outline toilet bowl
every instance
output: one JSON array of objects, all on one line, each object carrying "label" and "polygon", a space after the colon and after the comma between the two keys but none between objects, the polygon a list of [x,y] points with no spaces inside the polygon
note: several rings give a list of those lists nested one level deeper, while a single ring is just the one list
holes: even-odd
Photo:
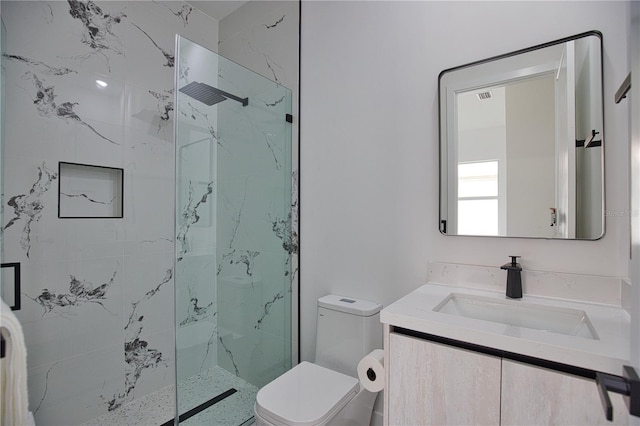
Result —
[{"label": "toilet bowl", "polygon": [[318,310],[316,357],[315,363],[302,362],[265,386],[258,392],[254,408],[256,425],[261,426],[279,425],[304,426],[344,425],[369,426],[377,393],[366,391],[357,378],[356,365],[365,355],[382,345],[382,328],[378,318],[382,306],[376,303],[333,295],[329,295],[318,300]]}]

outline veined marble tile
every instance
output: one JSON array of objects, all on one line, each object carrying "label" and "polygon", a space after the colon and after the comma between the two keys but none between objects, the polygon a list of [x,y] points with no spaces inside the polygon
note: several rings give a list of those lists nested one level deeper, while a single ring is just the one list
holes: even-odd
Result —
[{"label": "veined marble tile", "polygon": [[[124,134],[126,150],[125,155],[125,164],[130,172],[144,176],[152,176],[167,180],[174,182],[174,146],[172,141],[165,140],[157,134],[151,134],[157,129],[153,121],[148,122],[149,126],[145,130],[125,127]],[[173,123],[166,125],[173,130]]]},{"label": "veined marble tile", "polygon": [[107,347],[122,347],[122,332],[120,326],[122,322],[123,278],[123,267],[117,258],[104,258],[91,261],[55,262],[48,264],[29,264],[25,271],[22,287],[22,309],[17,313],[22,324],[29,356],[29,367],[35,367]]},{"label": "veined marble tile", "polygon": [[[196,183],[215,182],[218,156],[218,137],[216,121],[207,114],[202,113],[201,109],[192,108],[190,112],[192,119],[189,123],[184,124],[185,119],[181,116],[183,110],[179,111],[181,123],[178,130],[178,147],[176,155],[177,168],[176,172],[179,177],[180,194],[188,195],[189,183]],[[179,205],[185,205],[186,199],[180,198]],[[213,117],[217,117],[214,112]]]},{"label": "veined marble tile", "polygon": [[126,52],[125,48],[126,32],[122,27],[126,28],[127,14],[127,2],[96,2],[92,1],[68,0],[69,13],[76,21],[76,27],[80,22],[80,42],[94,54],[103,56],[107,70],[111,73],[113,69],[113,57],[122,60]]},{"label": "veined marble tile", "polygon": [[[7,54],[21,54],[51,66],[59,66],[63,64],[72,69],[107,73],[114,75],[123,75],[125,24],[127,2],[87,1],[68,0],[70,1],[26,2],[14,2],[4,5],[2,12],[8,33],[20,40],[19,44],[13,43],[7,46]],[[23,25],[27,22],[33,25]]]},{"label": "veined marble tile", "polygon": [[[297,58],[289,53],[297,50],[297,41],[288,36],[297,29],[298,4],[294,2],[280,2],[267,5],[257,2],[245,6],[240,10],[224,19],[220,26],[220,52],[224,55],[228,52],[234,60],[247,66],[268,78],[289,87],[293,86],[292,82],[297,78],[295,71],[297,62]],[[243,28],[239,32],[234,28]]]},{"label": "veined marble tile", "polygon": [[225,332],[239,336],[246,336],[252,334],[260,314],[260,307],[265,296],[263,289],[265,282],[260,274],[249,276],[238,271],[236,275],[230,275],[222,274],[218,276],[218,321],[221,333]]},{"label": "veined marble tile", "polygon": [[56,195],[58,178],[57,164],[45,160],[35,161],[31,160],[6,163],[3,167],[5,181],[3,198],[6,205],[3,216],[4,260],[13,262],[30,260],[37,261],[43,258],[43,253],[37,243],[42,233],[46,232],[46,228],[42,227],[43,219],[57,214],[57,199]]},{"label": "veined marble tile", "polygon": [[218,238],[224,248],[224,253],[229,253],[233,248],[255,251],[283,251],[282,228],[283,221],[288,221],[289,205],[289,189],[283,186],[278,187],[281,182],[274,182],[270,179],[258,177],[246,177],[235,179],[226,179],[218,181],[218,207],[217,211],[218,233]]},{"label": "veined marble tile", "polygon": [[[172,81],[167,81],[160,85],[156,86],[127,83],[125,92],[126,102],[124,113],[125,126],[129,129],[135,130],[136,138],[129,141],[129,145],[132,149],[137,148],[141,145],[156,144],[167,147],[171,147],[173,153],[174,121],[174,91]],[[139,141],[140,137],[145,138]]]},{"label": "veined marble tile", "polygon": [[[175,353],[174,338],[175,332],[173,328],[159,332],[141,335],[141,338],[147,343],[149,347],[161,354],[161,360],[158,362],[146,362],[136,355],[138,363],[127,363],[125,370],[125,383],[133,386],[130,395],[133,400],[143,397],[148,394],[175,383],[174,377],[175,371]],[[125,360],[129,360],[129,354],[125,354]]]},{"label": "veined marble tile", "polygon": [[124,228],[126,237],[125,254],[132,255],[137,253],[144,254],[150,252],[173,252],[174,232],[174,202],[173,197],[167,197],[167,187],[171,187],[173,183],[171,178],[159,170],[145,172],[143,165],[139,167],[135,164],[129,164],[125,172],[124,192],[125,196],[124,203]]},{"label": "veined marble tile", "polygon": [[[87,119],[87,126],[79,123],[72,123],[75,127],[74,137],[73,141],[75,150],[75,155],[72,162],[94,165],[123,168],[123,156],[125,148],[123,141],[123,130],[121,125],[114,125]],[[65,162],[70,160],[63,159]]]},{"label": "veined marble tile", "polygon": [[[85,69],[108,73],[113,76],[126,75],[129,82],[140,83],[161,87],[171,87],[173,80],[174,49],[176,32],[185,33],[196,32],[205,30],[207,40],[215,46],[217,42],[217,23],[184,3],[178,2],[160,2],[152,1],[121,2],[102,1],[98,2],[75,2],[63,3],[69,11],[78,11],[76,20],[69,18],[78,29],[78,36],[71,41],[78,45],[83,54],[76,56]],[[94,24],[97,28],[96,40],[91,40],[85,44],[84,22]],[[96,7],[111,14],[106,16],[95,11]],[[107,67],[99,68],[97,58],[101,59]],[[95,64],[90,68],[85,67],[91,58]],[[214,30],[209,30],[213,24]],[[88,7],[82,8],[83,3]]]},{"label": "veined marble tile", "polygon": [[259,306],[257,318],[252,326],[256,330],[289,339],[292,320],[290,311],[287,307],[291,305],[292,295],[289,283],[288,277],[282,278],[284,275],[280,275],[280,282],[274,280],[274,285],[275,289],[265,290],[265,296]]},{"label": "veined marble tile", "polygon": [[183,155],[182,150],[196,143],[206,142],[210,144],[211,148],[219,147],[224,148],[218,137],[218,108],[216,105],[208,106],[201,103],[196,100],[191,98],[184,94],[178,93],[178,107],[175,113],[177,118],[182,125],[178,129],[177,145],[179,146],[179,151],[178,155]]},{"label": "veined marble tile", "polygon": [[179,326],[176,331],[177,361],[176,365],[178,381],[181,381],[187,378],[205,371],[213,366],[217,365],[218,360],[217,355],[218,339],[217,318],[212,311],[212,315],[207,318],[197,321],[192,322]]},{"label": "veined marble tile", "polygon": [[120,219],[58,219],[55,212],[52,217],[47,216],[42,220],[46,228],[43,232],[44,238],[39,240],[39,245],[47,257],[48,261],[62,261],[85,260],[89,261],[101,258],[110,258],[122,256],[124,251],[124,225]]},{"label": "veined marble tile", "polygon": [[[51,77],[34,72],[32,77],[34,88],[38,88],[42,92],[52,96],[52,100],[35,105],[42,116],[61,119],[88,127],[93,123],[104,123],[117,126],[123,126],[123,114],[125,89],[124,81],[113,77],[107,74],[84,72],[66,77]],[[91,131],[101,138],[111,139],[104,141],[114,144],[122,144],[121,136],[117,139],[101,133],[96,124]],[[103,87],[97,83],[98,79],[108,85]]]},{"label": "veined marble tile", "polygon": [[140,8],[141,12],[152,15],[156,19],[165,21],[172,27],[184,29],[190,27],[193,22],[194,16],[200,12],[191,5],[181,1],[162,1],[154,0],[153,2],[155,7],[147,8],[149,7]]},{"label": "veined marble tile", "polygon": [[[5,105],[11,105],[11,108],[5,108],[5,119],[4,134],[5,148],[4,155],[15,158],[24,157],[46,158],[55,158],[73,153],[73,147],[67,142],[73,139],[73,123],[60,119],[52,113],[52,117],[42,116],[35,103],[39,89],[30,67],[4,59],[3,64],[4,76],[6,83],[3,87]],[[10,124],[29,122],[28,126]],[[23,143],[26,139],[30,143]],[[53,133],[56,137],[52,138]]]},{"label": "veined marble tile", "polygon": [[115,80],[111,80],[112,87],[101,87],[97,85],[95,76],[74,77],[74,81],[63,81],[59,78],[44,76],[34,72],[27,72],[21,76],[22,84],[32,94],[32,105],[39,117],[60,120],[66,123],[78,126],[82,126],[88,130],[101,141],[115,145],[122,145],[118,137],[107,133],[95,124],[102,123],[118,126],[122,125],[122,91]]},{"label": "veined marble tile", "polygon": [[[135,398],[137,392],[145,393],[149,392],[149,385],[139,387],[145,380],[149,380],[149,371],[154,371],[152,383],[160,381],[163,385],[171,377],[167,372],[172,364],[173,352],[171,348],[173,341],[173,334],[171,330],[153,334],[147,331],[149,323],[146,317],[145,313],[154,302],[160,302],[158,294],[170,294],[173,273],[173,269],[168,269],[163,277],[159,279],[141,296],[133,301],[127,297],[129,303],[125,303],[124,341],[125,376],[124,385],[115,391],[111,397],[107,399],[108,410],[113,411]],[[136,296],[134,291],[131,297]],[[161,309],[166,307],[158,305]]]},{"label": "veined marble tile", "polygon": [[[621,306],[621,288],[622,282],[620,278],[611,277],[527,270],[525,264],[522,273],[523,292],[532,295],[615,305]],[[428,278],[430,282],[462,287],[485,289],[497,291],[505,291],[507,272],[497,267],[490,267],[471,265],[440,263],[429,263]]]},{"label": "veined marble tile", "polygon": [[[218,127],[218,143],[222,148],[219,154],[222,160],[220,164],[224,171],[223,177],[237,177],[245,175],[260,174],[279,176],[282,170],[286,171],[288,165],[284,156],[287,151],[284,122],[285,112],[279,113],[271,111],[262,111],[267,107],[259,105],[260,100],[248,95],[250,104],[246,107],[231,104],[220,110],[220,122],[225,124]],[[260,125],[260,120],[272,120],[276,122],[268,126]],[[269,99],[267,103],[277,101],[281,96],[274,96],[275,100]],[[258,103],[254,107],[252,100]]]},{"label": "veined marble tile", "polygon": [[[273,261],[266,259],[261,272],[250,276],[245,274],[239,267],[234,275],[220,274],[218,278],[218,293],[220,298],[217,318],[219,333],[218,357],[220,365],[253,383],[265,384],[269,381],[261,381],[273,367],[284,359],[288,361],[291,348],[290,343],[291,318],[289,316],[289,310],[284,308],[290,300],[289,283],[288,278],[281,272],[266,270]],[[274,344],[280,347],[280,351],[275,355],[265,347]],[[271,328],[278,331],[270,332]]]},{"label": "veined marble tile", "polygon": [[126,29],[127,39],[127,77],[129,82],[136,84],[143,84],[150,87],[172,87],[174,69],[176,60],[175,53],[175,42],[176,26],[170,25],[156,13],[166,9],[157,2],[131,2],[128,11],[128,25]]},{"label": "veined marble tile", "polygon": [[173,253],[154,254],[127,256],[124,261],[123,270],[123,279],[127,284],[124,290],[124,316],[123,326],[131,325],[134,321],[140,324],[145,335],[168,329],[173,329],[175,325],[173,312],[174,286]]},{"label": "veined marble tile", "polygon": [[[190,10],[184,7],[184,3],[180,2],[162,2],[158,1],[162,6],[166,5],[172,15],[171,23],[179,34],[200,45],[212,51],[217,52],[218,48],[218,22],[212,19],[207,15],[194,8]],[[187,11],[189,16],[184,17]],[[179,29],[181,21],[182,27]],[[176,28],[174,23],[178,23]]]},{"label": "veined marble tile", "polygon": [[[178,322],[178,330],[182,333],[182,327],[186,327],[190,324],[202,322],[214,322],[218,313],[216,301],[224,302],[216,293],[216,288],[218,287],[217,280],[209,280],[188,284],[195,284],[187,286],[189,298],[186,309],[186,314],[180,316]],[[188,331],[184,330],[184,334],[189,335]]]},{"label": "veined marble tile", "polygon": [[70,358],[66,358],[51,364],[29,369],[28,378],[30,409],[34,414],[36,424],[67,426],[73,424],[78,424],[103,414],[107,412],[103,399],[123,383],[123,359],[120,345],[116,348],[90,352]]},{"label": "veined marble tile", "polygon": [[[211,241],[215,241],[215,234],[216,230],[214,226],[213,220],[215,208],[213,195],[215,186],[214,181],[206,182],[197,182],[189,181],[186,190],[179,190],[178,201],[176,240],[177,248],[177,262],[181,261],[184,257],[193,253],[197,255],[202,249],[206,250]],[[192,230],[197,229],[197,233]]]},{"label": "veined marble tile", "polygon": [[194,81],[207,84],[219,88],[220,82],[219,68],[221,63],[226,60],[220,59],[214,52],[203,44],[189,43],[188,39],[182,43],[180,54],[181,56],[181,68],[179,68],[179,77],[178,86],[180,87]]},{"label": "veined marble tile", "polygon": [[[178,326],[178,336],[188,336],[189,332],[183,332],[181,328],[197,322],[212,322],[216,327],[217,297],[217,283],[215,277],[217,265],[214,256],[212,254],[198,256],[188,255],[176,264],[176,322]],[[196,335],[200,336],[196,340],[201,343],[185,343],[182,347],[196,346],[211,339],[211,334],[206,327],[195,327],[199,330]]]},{"label": "veined marble tile", "polygon": [[131,225],[125,225],[126,239],[124,251],[125,256],[132,256],[141,255],[174,253],[173,238],[173,232],[156,228],[152,226],[145,226],[139,222]]},{"label": "veined marble tile", "polygon": [[250,334],[238,334],[220,327],[218,342],[218,365],[238,376],[259,386],[263,386],[290,368],[290,353],[291,349],[289,339],[285,340],[277,337],[255,331]]},{"label": "veined marble tile", "polygon": [[272,335],[269,333],[262,333],[256,337],[252,347],[246,349],[251,355],[248,359],[248,374],[246,378],[260,387],[264,386],[287,371],[292,367],[291,360],[291,340],[290,335],[284,337],[280,335]]}]

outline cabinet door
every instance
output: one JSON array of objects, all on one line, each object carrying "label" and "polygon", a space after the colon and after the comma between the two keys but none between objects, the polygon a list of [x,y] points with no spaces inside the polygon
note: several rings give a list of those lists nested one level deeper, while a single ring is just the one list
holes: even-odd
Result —
[{"label": "cabinet door", "polygon": [[389,359],[385,363],[388,370],[388,385],[385,395],[388,399],[388,425],[498,425],[500,420],[500,393],[501,359],[494,357],[402,335],[391,333],[389,337]]},{"label": "cabinet door", "polygon": [[621,395],[609,392],[614,409],[614,421],[611,423],[606,420],[595,381],[538,367],[503,359],[502,378],[502,425],[607,425],[611,424],[627,425],[629,421],[629,415]]}]

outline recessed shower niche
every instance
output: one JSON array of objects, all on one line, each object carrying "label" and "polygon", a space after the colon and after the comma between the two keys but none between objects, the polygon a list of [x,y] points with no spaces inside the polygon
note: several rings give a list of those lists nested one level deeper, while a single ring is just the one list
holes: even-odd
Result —
[{"label": "recessed shower niche", "polygon": [[123,218],[123,169],[93,165],[64,162],[59,162],[59,181],[58,218]]}]

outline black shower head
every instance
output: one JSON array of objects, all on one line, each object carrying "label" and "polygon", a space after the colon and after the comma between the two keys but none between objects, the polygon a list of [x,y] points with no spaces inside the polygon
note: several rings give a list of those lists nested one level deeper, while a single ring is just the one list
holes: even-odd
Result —
[{"label": "black shower head", "polygon": [[208,106],[214,105],[227,99],[232,99],[242,103],[244,106],[248,105],[248,98],[240,98],[204,83],[200,83],[194,81],[179,89],[179,91],[203,103]]},{"label": "black shower head", "polygon": [[214,105],[227,99],[215,90],[210,89],[216,89],[212,87],[203,83],[199,83],[194,81],[179,89],[179,91],[209,106]]}]

